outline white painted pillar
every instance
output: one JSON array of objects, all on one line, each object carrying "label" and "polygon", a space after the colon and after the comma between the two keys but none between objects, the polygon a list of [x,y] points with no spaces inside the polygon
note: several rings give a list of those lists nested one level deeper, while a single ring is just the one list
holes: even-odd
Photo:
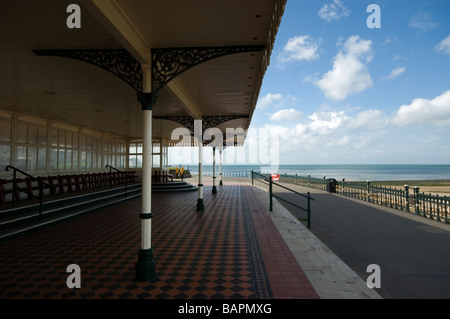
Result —
[{"label": "white painted pillar", "polygon": [[203,172],[202,173],[203,157],[203,131],[202,120],[198,120],[200,121],[195,121],[195,134],[197,138],[198,142],[199,154],[198,178],[198,196],[197,211],[204,211],[203,192],[202,176]]},{"label": "white painted pillar", "polygon": [[216,151],[216,147],[213,147],[213,184],[212,193],[215,194],[217,193],[216,182],[216,155],[215,157]]},{"label": "white painted pillar", "polygon": [[141,247],[139,252],[138,261],[136,264],[136,281],[152,281],[155,277],[155,262],[153,255],[151,236],[152,221],[153,215],[151,211],[152,205],[152,153],[153,149],[152,144],[152,110],[155,98],[151,93],[151,70],[150,66],[142,66],[143,74],[143,83],[142,94],[138,94],[138,98],[142,105],[143,127],[143,151],[142,174],[142,208],[140,216],[141,220]]},{"label": "white painted pillar", "polygon": [[222,155],[223,149],[221,146],[219,149],[219,164],[220,162],[219,167],[219,185],[222,186],[223,186],[222,175],[223,175],[222,172]]}]

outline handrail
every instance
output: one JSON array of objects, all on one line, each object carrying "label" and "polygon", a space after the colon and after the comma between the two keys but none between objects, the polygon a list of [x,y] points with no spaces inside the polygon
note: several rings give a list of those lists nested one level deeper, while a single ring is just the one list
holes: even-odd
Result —
[{"label": "handrail", "polygon": [[9,165],[7,166],[6,167],[6,171],[9,171],[9,169],[13,169],[13,170],[18,172],[36,181],[40,182],[48,187],[53,188],[55,187],[51,185],[43,181],[42,181],[35,177],[17,168],[10,165]]},{"label": "handrail", "polygon": [[[307,212],[307,228],[310,228],[311,224],[311,207],[310,202],[311,200],[315,201],[315,199],[310,196],[310,192],[307,193],[307,195],[298,192],[280,184],[273,182],[271,176],[268,177],[264,175],[257,173],[252,170],[251,172],[252,180],[252,185],[254,185],[254,179],[259,179],[254,177],[256,176],[254,175],[262,177],[263,180],[269,184],[270,207],[270,211],[273,211],[273,197],[274,197],[294,206],[306,212]],[[302,207],[280,197],[273,194],[273,185],[275,185],[285,189],[291,192],[301,196],[307,199],[307,208]]]},{"label": "handrail", "polygon": [[[120,170],[107,164],[105,167],[105,168],[109,168],[111,174],[112,170],[113,170],[119,173],[124,174],[124,178],[122,184],[124,184],[125,188],[125,197],[127,197],[127,179],[126,172]],[[112,182],[112,178],[108,178],[110,187],[111,189],[112,185],[111,187]]]},{"label": "handrail", "polygon": [[[43,185],[44,185],[52,189],[55,187],[45,182],[40,179],[33,176],[17,168],[10,165],[9,165],[4,169],[8,172],[11,168],[13,171],[13,177],[12,206],[14,209],[14,204],[16,200],[15,195],[16,197],[16,191],[27,193],[27,194],[36,199],[39,200],[39,222],[41,222],[42,214],[42,207],[43,189]],[[33,181],[37,181],[39,185],[39,196],[34,195],[32,191],[28,190],[23,190],[22,188],[18,187],[16,182],[17,178],[17,172],[27,177],[32,179]]]},{"label": "handrail", "polygon": [[118,169],[109,165],[106,165],[105,168],[109,168],[111,173],[112,170],[114,170],[118,172],[123,173],[123,171],[121,171]]}]

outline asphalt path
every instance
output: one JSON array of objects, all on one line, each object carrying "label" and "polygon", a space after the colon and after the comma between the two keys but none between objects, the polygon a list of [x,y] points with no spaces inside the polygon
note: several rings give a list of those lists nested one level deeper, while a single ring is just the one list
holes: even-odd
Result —
[{"label": "asphalt path", "polygon": [[[312,201],[311,226],[310,231],[317,237],[362,278],[366,280],[373,273],[367,271],[367,267],[372,264],[379,265],[381,272],[381,288],[375,288],[382,297],[390,299],[450,299],[450,226],[412,214],[346,197],[321,191],[288,184],[282,184],[293,188],[302,193],[311,192],[311,196],[317,201]],[[293,193],[287,193],[281,188],[274,186],[274,194],[305,208],[305,200]],[[306,213],[295,207],[279,200],[294,216],[302,220],[306,218]]]}]

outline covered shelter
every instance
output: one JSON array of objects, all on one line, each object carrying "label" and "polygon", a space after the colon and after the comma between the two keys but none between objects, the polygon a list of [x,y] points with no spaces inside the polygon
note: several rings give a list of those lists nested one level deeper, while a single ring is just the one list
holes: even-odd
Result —
[{"label": "covered shelter", "polygon": [[[202,210],[201,154],[203,145],[210,144],[211,140],[204,140],[204,133],[209,129],[214,129],[225,137],[227,128],[248,130],[284,10],[286,0],[230,0],[222,1],[200,0],[191,1],[127,0],[81,0],[74,6],[71,0],[14,1],[5,0],[0,3],[0,153],[1,178],[7,178],[12,174],[2,169],[9,165],[33,175],[105,170],[106,165],[122,170],[136,170],[142,182],[142,210],[139,215],[142,226],[142,240],[136,267],[136,281],[150,281],[156,274],[151,242],[152,214],[152,169],[167,166],[167,147],[186,142],[199,146],[199,185],[198,210]],[[181,127],[186,129],[184,138],[172,133]],[[223,141],[231,147],[236,141]]]}]

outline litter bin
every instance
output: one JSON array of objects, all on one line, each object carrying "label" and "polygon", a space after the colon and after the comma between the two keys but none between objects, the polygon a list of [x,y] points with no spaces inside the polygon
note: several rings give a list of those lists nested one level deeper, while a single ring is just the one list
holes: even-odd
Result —
[{"label": "litter bin", "polygon": [[326,180],[326,188],[327,192],[332,193],[336,193],[337,180],[332,178],[330,178]]}]

